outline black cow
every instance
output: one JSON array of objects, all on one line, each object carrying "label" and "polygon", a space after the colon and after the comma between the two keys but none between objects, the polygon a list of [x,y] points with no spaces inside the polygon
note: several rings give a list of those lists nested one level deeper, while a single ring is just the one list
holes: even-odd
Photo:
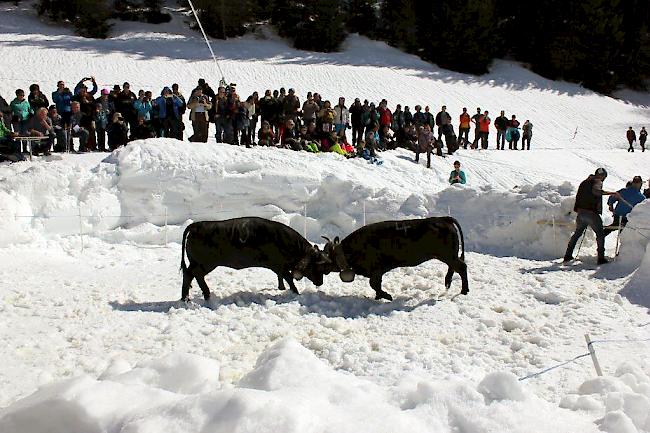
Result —
[{"label": "black cow", "polygon": [[[445,280],[445,286],[449,290],[454,272],[458,272],[462,279],[462,294],[468,294],[467,266],[464,262],[464,237],[459,223],[453,217],[432,217],[424,219],[417,219],[397,221],[387,221],[371,224],[358,229],[339,242],[338,237],[331,241],[329,239],[324,249],[325,253],[335,265],[329,269],[340,271],[340,279],[345,282],[352,282],[356,274],[368,277],[372,288],[376,293],[375,299],[382,299],[392,300],[392,296],[381,289],[382,278],[385,273],[395,268],[415,266],[434,258],[446,263],[449,267]],[[462,242],[462,251],[459,258],[459,249]]]},{"label": "black cow", "polygon": [[[210,291],[203,277],[220,265],[236,269],[252,267],[261,267],[269,269],[277,274],[279,290],[285,290],[283,279],[287,281],[292,292],[299,293],[293,282],[293,278],[300,280],[304,275],[317,286],[323,285],[323,274],[331,266],[331,262],[316,246],[312,246],[306,239],[293,229],[284,224],[256,217],[245,217],[221,221],[212,221],[194,222],[185,229],[182,241],[181,269],[183,274],[182,296],[181,300],[185,301],[189,300],[189,291],[193,278],[198,282],[206,301],[210,298]],[[189,265],[184,264],[186,251]]]}]

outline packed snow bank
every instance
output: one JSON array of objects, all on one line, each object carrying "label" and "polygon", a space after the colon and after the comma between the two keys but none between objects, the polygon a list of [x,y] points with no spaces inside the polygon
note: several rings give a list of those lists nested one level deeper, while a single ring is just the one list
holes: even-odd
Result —
[{"label": "packed snow bank", "polygon": [[572,432],[597,432],[596,426],[573,413],[526,393],[510,374],[496,373],[485,378],[478,387],[466,381],[451,379],[434,382],[408,377],[397,387],[383,387],[347,373],[335,371],[294,340],[287,339],[275,344],[260,355],[254,369],[242,378],[236,387],[223,387],[219,379],[219,364],[198,356],[172,355],[127,369],[116,360],[99,379],[82,376],[43,387],[32,395],[0,411],[0,431],[7,433],[54,433],[122,431],[136,433],[164,432],[172,433],[208,431],[215,432],[300,433],[321,432],[354,433],[373,432],[485,432],[492,431],[553,433],[570,424]]},{"label": "packed snow bank", "polygon": [[243,216],[259,216],[284,222],[318,243],[321,235],[344,236],[366,223],[384,220],[451,215],[459,220],[464,230],[468,249],[503,255],[517,255],[530,258],[558,257],[571,230],[566,223],[571,205],[572,187],[568,182],[558,186],[545,183],[522,186],[509,191],[485,186],[478,188],[447,185],[448,161],[436,157],[434,170],[428,170],[404,158],[404,151],[385,152],[383,166],[370,165],[363,159],[346,160],[335,154],[312,154],[265,148],[248,149],[218,144],[187,143],[166,139],[153,139],[132,143],[110,155],[93,168],[59,162],[18,166],[0,185],[0,192],[6,217],[0,221],[0,245],[29,241],[38,236],[92,234],[114,242],[127,241],[161,243],[166,239],[179,242],[183,231],[177,228],[160,231],[161,225],[185,225],[188,220],[217,220]]},{"label": "packed snow bank", "polygon": [[613,376],[607,376],[589,380],[581,385],[576,393],[567,395],[560,403],[560,407],[578,411],[592,411],[598,414],[605,413],[605,417],[598,421],[602,430],[608,433],[637,433],[650,431],[650,376],[637,365],[630,363],[625,363],[616,370]]},{"label": "packed snow bank", "polygon": [[636,269],[632,277],[619,293],[624,296],[631,302],[650,308],[650,201],[646,200],[635,207],[629,215],[627,227],[622,231],[620,240],[621,244],[618,265],[623,272],[632,272]]}]

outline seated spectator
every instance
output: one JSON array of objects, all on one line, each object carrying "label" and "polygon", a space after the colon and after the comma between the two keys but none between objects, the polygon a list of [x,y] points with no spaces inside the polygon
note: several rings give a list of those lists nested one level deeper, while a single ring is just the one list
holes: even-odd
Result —
[{"label": "seated spectator", "polygon": [[129,141],[145,139],[156,137],[152,127],[146,123],[143,116],[139,116],[138,121],[135,127],[131,129],[131,133]]},{"label": "seated spectator", "polygon": [[258,133],[258,144],[261,146],[272,146],[275,140],[275,136],[268,121],[263,121],[262,126]]},{"label": "seated spectator", "polygon": [[298,151],[303,150],[295,131],[295,124],[293,120],[290,119],[286,121],[284,126],[281,130],[280,135],[280,147],[281,147]]},{"label": "seated spectator", "polygon": [[338,139],[338,143],[342,150],[345,151],[347,157],[355,154],[356,152],[355,148],[348,142],[347,137],[345,133],[345,129],[339,134]]},{"label": "seated spectator", "polygon": [[9,127],[11,122],[10,123],[11,115],[11,108],[8,102],[0,95],[0,122],[2,118],[6,119],[5,122],[5,126]]},{"label": "seated spectator", "polygon": [[0,111],[0,161],[7,160],[14,162],[25,159],[20,155],[20,145],[14,140],[18,135],[16,132],[12,132],[4,123],[1,118],[4,117]]},{"label": "seated spectator", "polygon": [[[318,147],[317,141],[309,132],[309,128],[305,125],[301,125],[299,132],[299,138],[301,146],[303,149],[313,153],[317,153],[320,151]],[[313,125],[315,131],[315,124],[310,122],[310,125]]]},{"label": "seated spectator", "polygon": [[50,151],[53,146],[56,135],[52,123],[48,116],[48,112],[47,108],[41,107],[37,111],[35,116],[29,121],[27,128],[27,135],[34,137],[41,137],[44,139],[39,142],[31,142],[32,150],[32,154],[38,156],[41,152],[45,155],[50,155]]},{"label": "seated spectator", "polygon": [[364,159],[368,161],[368,163],[373,163],[377,165],[379,165],[383,164],[383,160],[380,159],[372,155],[370,151],[366,146],[366,145],[365,141],[361,141],[358,146],[359,150],[357,154]]},{"label": "seated spectator", "polygon": [[194,133],[188,140],[192,142],[207,142],[209,125],[209,112],[212,108],[212,105],[208,97],[203,94],[203,87],[197,87],[189,100],[187,106],[190,110],[190,122],[191,120]]},{"label": "seated spectator", "polygon": [[380,141],[379,145],[381,150],[394,150],[397,146],[394,139],[394,135],[392,130],[390,129],[388,125],[383,125],[380,136]]},{"label": "seated spectator", "polygon": [[112,123],[107,127],[108,145],[111,152],[121,146],[125,146],[128,142],[127,138],[127,134],[128,130],[123,117],[121,113],[117,112],[113,114]]},{"label": "seated spectator", "polygon": [[12,125],[14,132],[21,134],[26,134],[27,123],[29,119],[34,113],[29,103],[25,98],[25,92],[21,89],[17,89],[15,93],[17,97],[11,102],[10,106],[12,111]]},{"label": "seated spectator", "polygon": [[378,123],[371,123],[368,131],[365,138],[365,149],[368,150],[371,157],[375,157],[375,152],[378,147],[379,143],[379,135],[378,133],[379,127]]},{"label": "seated spectator", "polygon": [[68,133],[63,122],[63,118],[58,112],[56,105],[49,106],[49,112],[48,116],[50,119],[55,132],[56,138],[56,142],[53,150],[56,152],[62,152],[67,149],[68,137]]},{"label": "seated spectator", "polygon": [[461,184],[465,184],[466,182],[466,177],[464,171],[460,169],[461,165],[459,161],[455,161],[454,164],[454,169],[450,174],[449,179],[449,183],[452,184],[460,183]]},{"label": "seated spectator", "polygon": [[87,144],[89,137],[89,130],[87,126],[92,123],[92,118],[91,118],[81,111],[79,102],[74,100],[71,104],[70,131],[70,137],[79,138],[79,143],[78,152],[82,153],[88,151]]}]

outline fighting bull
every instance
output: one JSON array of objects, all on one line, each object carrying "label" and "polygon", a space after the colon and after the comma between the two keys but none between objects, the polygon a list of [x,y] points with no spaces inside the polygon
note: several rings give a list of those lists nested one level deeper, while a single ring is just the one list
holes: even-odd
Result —
[{"label": "fighting bull", "polygon": [[454,272],[458,273],[462,280],[461,294],[467,294],[469,290],[467,275],[467,267],[464,261],[464,237],[459,223],[453,217],[431,217],[424,219],[417,219],[397,221],[387,221],[371,224],[358,229],[340,241],[337,236],[333,241],[328,239],[324,251],[333,264],[330,271],[339,271],[341,280],[348,283],[354,280],[355,275],[361,275],[370,279],[369,284],[376,294],[375,299],[382,299],[392,300],[392,296],[381,289],[383,275],[394,268],[415,266],[432,259],[437,259],[448,265],[448,271],[445,278],[445,288],[450,288]]},{"label": "fighting bull", "polygon": [[[194,222],[185,229],[182,240],[181,270],[183,275],[182,292],[181,300],[188,301],[192,281],[196,279],[206,301],[210,298],[210,290],[205,281],[204,277],[218,266],[240,269],[251,267],[260,267],[269,269],[277,274],[279,290],[285,290],[284,279],[294,293],[298,293],[292,278],[300,280],[304,275],[317,286],[323,285],[323,275],[331,266],[331,262],[317,246],[312,246],[306,239],[293,229],[283,224],[257,217],[246,217],[220,221],[212,221]],[[186,254],[189,262],[186,266],[185,259]]]}]

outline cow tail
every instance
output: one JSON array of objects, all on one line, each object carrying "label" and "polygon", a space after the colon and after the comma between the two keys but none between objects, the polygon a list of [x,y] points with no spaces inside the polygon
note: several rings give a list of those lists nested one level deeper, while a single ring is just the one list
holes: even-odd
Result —
[{"label": "cow tail", "polygon": [[461,252],[461,256],[460,257],[463,262],[465,261],[465,246],[464,237],[461,226],[460,225],[456,219],[452,217],[450,217],[452,222],[457,228],[459,233],[462,246]]},{"label": "cow tail", "polygon": [[184,231],[182,239],[182,245],[181,264],[180,269],[184,274],[187,270],[187,267],[185,263],[185,255],[186,241],[191,225],[189,225]]}]

